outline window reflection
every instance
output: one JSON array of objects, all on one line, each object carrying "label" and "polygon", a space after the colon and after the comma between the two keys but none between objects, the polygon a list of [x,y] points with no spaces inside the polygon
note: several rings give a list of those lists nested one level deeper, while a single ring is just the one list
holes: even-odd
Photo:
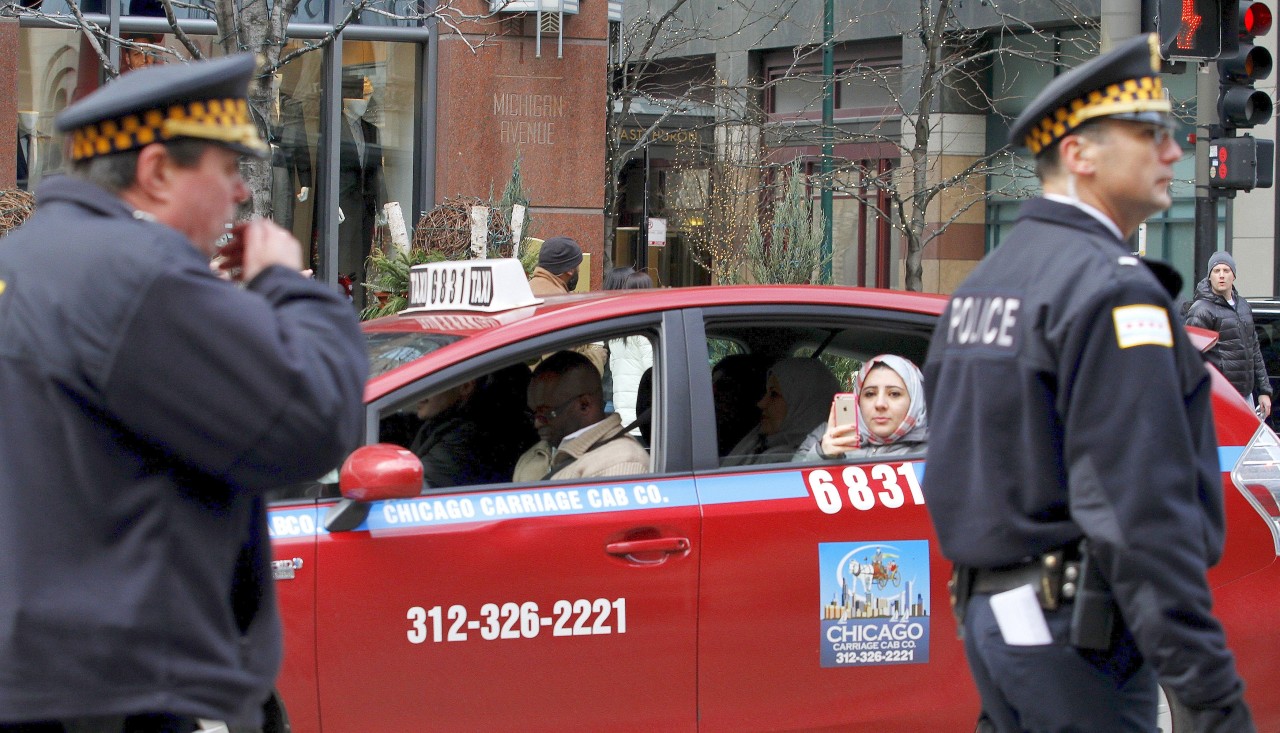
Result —
[{"label": "window reflection", "polygon": [[[291,22],[321,23],[326,21],[326,11],[328,6],[326,0],[299,0],[293,15],[290,19]],[[268,0],[268,6],[274,6],[276,0]]]},{"label": "window reflection", "polygon": [[[419,19],[425,10],[426,3],[421,0],[374,0],[370,5],[361,11],[355,23],[363,25],[378,26],[416,26],[422,24]],[[344,0],[341,7],[340,13],[344,14],[348,12],[353,3],[348,0]]]},{"label": "window reflection", "polygon": [[29,29],[19,35],[18,133],[17,156],[17,183],[20,188],[33,189],[43,177],[62,170],[62,137],[55,131],[53,122],[57,114],[74,100],[96,88],[99,81],[98,64],[90,49],[86,57],[80,35],[73,30]]},{"label": "window reflection", "polygon": [[[165,17],[164,7],[160,0],[120,0],[121,14],[129,16],[160,17]],[[213,8],[213,3],[209,1],[194,0],[194,2],[173,2],[172,7],[176,19],[210,19],[214,17]],[[109,7],[107,0],[92,0],[102,6]],[[108,12],[105,9],[99,12]]]},{"label": "window reflection", "polygon": [[[316,202],[316,173],[318,160],[319,122],[321,115],[321,78],[323,55],[315,51],[294,58],[278,72],[279,94],[272,106],[268,128],[268,142],[271,148],[272,174],[271,191],[272,219],[292,232],[299,241],[309,245],[311,254],[310,265],[313,269],[318,265],[315,255],[314,217]],[[301,41],[290,41],[283,50],[282,57],[302,46]]]}]

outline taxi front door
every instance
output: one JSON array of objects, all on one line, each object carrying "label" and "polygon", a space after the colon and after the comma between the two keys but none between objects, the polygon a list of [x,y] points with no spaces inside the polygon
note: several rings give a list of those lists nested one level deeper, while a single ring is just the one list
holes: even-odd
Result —
[{"label": "taxi front door", "polygon": [[316,647],[321,721],[325,733],[427,730],[485,731],[502,730],[694,730],[696,726],[696,607],[698,507],[691,480],[684,478],[550,486],[519,486],[492,491],[430,495],[408,500],[375,502],[365,523],[354,531],[320,534],[317,545]]}]

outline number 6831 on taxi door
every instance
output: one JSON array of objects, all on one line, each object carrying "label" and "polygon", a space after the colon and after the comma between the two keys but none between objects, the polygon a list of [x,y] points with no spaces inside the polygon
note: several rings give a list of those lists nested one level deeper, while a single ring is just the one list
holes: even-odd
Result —
[{"label": "number 6831 on taxi door", "polygon": [[914,462],[894,464],[867,464],[846,466],[842,469],[815,468],[804,472],[804,480],[819,509],[826,514],[835,514],[844,507],[846,497],[849,506],[860,511],[866,511],[879,506],[892,509],[901,507],[910,502],[915,505],[925,505]]}]

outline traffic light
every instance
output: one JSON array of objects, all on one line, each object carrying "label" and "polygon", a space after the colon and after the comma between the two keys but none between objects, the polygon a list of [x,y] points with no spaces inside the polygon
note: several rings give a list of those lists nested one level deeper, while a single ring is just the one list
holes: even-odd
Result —
[{"label": "traffic light", "polygon": [[1255,83],[1269,76],[1273,67],[1272,54],[1264,47],[1253,43],[1254,39],[1269,32],[1272,25],[1272,12],[1265,3],[1241,0],[1234,28],[1239,43],[1234,54],[1224,55],[1219,62],[1220,80],[1219,113],[1222,126],[1230,134],[1231,130],[1256,126],[1266,122],[1272,117],[1273,101],[1266,93],[1254,88]]},{"label": "traffic light", "polygon": [[1191,59],[1203,61],[1214,60],[1234,53],[1236,0],[1159,0],[1156,28],[1160,38],[1161,55],[1166,59]]},{"label": "traffic light", "polygon": [[1246,135],[1239,137],[1219,138],[1211,140],[1209,148],[1210,186],[1219,189],[1248,190],[1256,188],[1269,188],[1273,185],[1275,155],[1273,142]]}]

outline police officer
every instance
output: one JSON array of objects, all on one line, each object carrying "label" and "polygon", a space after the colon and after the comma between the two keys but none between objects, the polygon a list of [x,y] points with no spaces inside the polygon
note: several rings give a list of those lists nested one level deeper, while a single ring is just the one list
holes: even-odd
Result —
[{"label": "police officer", "polygon": [[1139,36],[1055,79],[1014,122],[1009,139],[1031,150],[1045,195],[1023,205],[1015,228],[954,293],[935,333],[924,370],[932,427],[923,489],[944,554],[957,566],[952,588],[969,661],[985,711],[998,731],[1154,731],[1158,680],[1190,711],[1197,731],[1253,731],[1241,682],[1212,607],[1205,571],[1220,558],[1224,540],[1223,502],[1210,404],[1210,384],[1202,359],[1170,318],[1171,298],[1154,272],[1130,253],[1125,241],[1146,217],[1171,205],[1168,189],[1181,150],[1171,136],[1170,105],[1161,87],[1156,36]]},{"label": "police officer", "polygon": [[[153,66],[129,73],[68,108],[55,120],[71,151],[71,175],[49,179],[38,189],[35,215],[0,241],[0,592],[0,731],[32,733],[190,733],[199,717],[257,725],[281,662],[281,632],[273,590],[263,492],[282,483],[316,478],[336,465],[359,440],[362,417],[361,393],[369,365],[351,304],[301,273],[301,246],[288,232],[266,220],[228,225],[249,193],[239,173],[240,157],[267,152],[247,110],[246,92],[255,67],[253,56],[239,55],[208,62]],[[220,252],[226,279],[211,271],[210,259],[229,235]]]}]

